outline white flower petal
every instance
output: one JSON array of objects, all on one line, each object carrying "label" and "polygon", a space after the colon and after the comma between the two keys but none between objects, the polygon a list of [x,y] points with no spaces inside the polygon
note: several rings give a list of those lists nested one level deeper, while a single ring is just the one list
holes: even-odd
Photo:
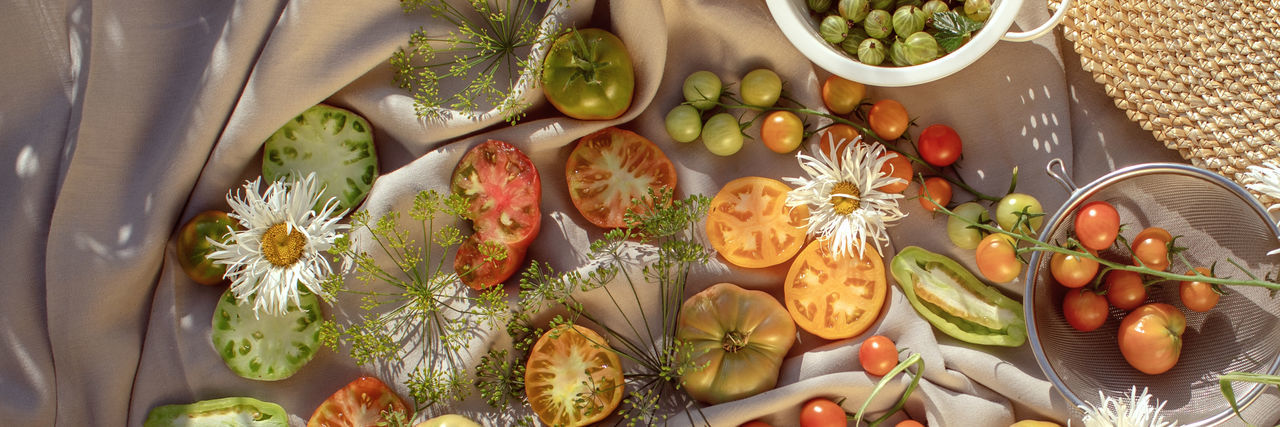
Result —
[{"label": "white flower petal", "polygon": [[[889,158],[886,154],[887,150],[879,143],[862,144],[856,137],[841,153],[838,160],[831,157],[821,150],[812,148],[813,155],[801,153],[796,155],[800,166],[809,176],[783,179],[796,187],[788,194],[786,205],[792,207],[805,205],[810,207],[809,233],[830,240],[834,254],[856,253],[861,256],[863,246],[870,240],[876,243],[876,248],[882,248],[889,240],[885,226],[906,217],[898,208],[898,199],[902,198],[901,194],[885,193],[879,189],[883,186],[902,182],[901,178],[889,177],[880,171],[884,164]],[[840,194],[831,194],[837,184],[843,182],[853,184],[861,194],[857,195],[859,207],[847,214],[837,213],[831,202],[833,197],[848,197]],[[828,141],[831,146],[835,146],[835,141]]]}]

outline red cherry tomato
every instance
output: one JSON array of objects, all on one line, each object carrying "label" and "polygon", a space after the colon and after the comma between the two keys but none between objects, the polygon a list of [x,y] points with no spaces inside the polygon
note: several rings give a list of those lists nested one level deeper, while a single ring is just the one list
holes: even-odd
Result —
[{"label": "red cherry tomato", "polygon": [[1077,239],[1087,248],[1096,251],[1100,251],[1110,247],[1115,240],[1119,232],[1120,221],[1118,213],[1110,203],[1103,201],[1093,201],[1080,208],[1075,218],[1074,228]]},{"label": "red cherry tomato", "polygon": [[1087,289],[1068,290],[1064,298],[1063,307],[1064,316],[1069,324],[1076,329],[1084,332],[1093,331],[1105,323],[1108,313],[1108,304],[1105,298]]},{"label": "red cherry tomato", "polygon": [[1112,306],[1127,311],[1132,310],[1143,304],[1147,298],[1147,291],[1140,275],[1135,272],[1114,270],[1106,274],[1105,283],[1107,300]]},{"label": "red cherry tomato", "polygon": [[922,158],[929,164],[940,167],[949,166],[960,158],[962,150],[962,141],[955,130],[945,125],[935,124],[924,129],[921,133],[918,140],[918,151]]},{"label": "red cherry tomato", "polygon": [[[1206,312],[1212,309],[1218,302],[1220,298],[1220,294],[1215,290],[1211,284],[1200,281],[1182,281],[1179,286],[1180,294],[1180,298],[1184,306],[1191,310],[1198,312]],[[1210,270],[1203,267],[1197,267],[1195,271],[1207,277],[1212,277]],[[1188,271],[1188,275],[1193,274]]]},{"label": "red cherry tomato", "polygon": [[895,425],[895,427],[924,427],[924,425],[917,421],[908,419],[900,422]]},{"label": "red cherry tomato", "polygon": [[1050,260],[1051,273],[1057,282],[1068,288],[1080,288],[1087,284],[1093,280],[1099,268],[1099,262],[1083,257],[1061,253],[1054,253]]},{"label": "red cherry tomato", "polygon": [[[952,189],[950,183],[940,177],[932,177],[925,179],[924,184],[920,189],[921,190],[919,201],[926,211],[935,212],[940,204],[945,207],[949,203],[952,196]],[[929,197],[925,199],[926,194]]]},{"label": "red cherry tomato", "polygon": [[801,427],[825,427],[846,426],[848,422],[846,414],[841,407],[831,400],[823,398],[817,398],[809,401],[803,407],[800,416],[800,423]]},{"label": "red cherry tomato", "polygon": [[876,335],[865,340],[861,345],[859,351],[859,360],[864,370],[872,375],[883,376],[893,369],[898,364],[898,352],[895,344],[887,337]]},{"label": "red cherry tomato", "polygon": [[852,126],[845,124],[835,124],[823,130],[818,141],[819,149],[829,157],[835,158],[839,158],[845,146],[860,136],[858,130]]}]

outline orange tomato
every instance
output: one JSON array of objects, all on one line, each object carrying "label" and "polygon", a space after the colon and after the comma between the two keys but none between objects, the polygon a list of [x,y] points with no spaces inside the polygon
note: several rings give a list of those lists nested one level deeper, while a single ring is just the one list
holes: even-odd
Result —
[{"label": "orange tomato", "polygon": [[[1220,295],[1211,284],[1200,281],[1182,281],[1179,286],[1180,294],[1180,299],[1185,307],[1191,310],[1198,312],[1206,312],[1212,309],[1219,301]],[[1207,268],[1202,267],[1198,267],[1194,270],[1207,277],[1212,277],[1211,271]],[[1193,274],[1188,271],[1188,275]]]},{"label": "orange tomato", "polygon": [[949,203],[952,196],[952,189],[950,183],[940,177],[931,177],[924,180],[924,185],[920,187],[920,198],[918,199],[922,207],[930,212],[935,212],[940,204],[945,207]]},{"label": "orange tomato", "polygon": [[888,176],[894,177],[902,179],[902,182],[886,185],[879,188],[880,191],[888,193],[900,193],[906,190],[910,184],[914,172],[910,161],[905,156],[895,153],[885,153],[888,159],[881,168],[880,171]]},{"label": "orange tomato", "polygon": [[550,425],[584,426],[608,417],[618,406],[624,394],[624,379],[619,357],[607,344],[606,340],[594,331],[579,325],[561,325],[542,335],[532,349],[526,365],[525,388],[530,406],[543,423]]},{"label": "orange tomato", "polygon": [[875,102],[868,113],[868,123],[872,131],[883,140],[890,141],[898,139],[906,130],[910,122],[906,109],[901,103],[891,99],[886,99]]},{"label": "orange tomato", "polygon": [[761,125],[760,131],[763,143],[771,150],[778,153],[789,153],[797,149],[804,140],[804,124],[798,116],[788,111],[775,111],[768,114]]},{"label": "orange tomato", "polygon": [[727,183],[711,201],[707,215],[706,232],[712,247],[727,260],[736,265],[749,268],[758,268],[777,265],[790,259],[803,248],[806,236],[806,227],[809,216],[808,207],[803,205],[792,208],[785,206],[785,200],[791,188],[780,181],[761,177],[743,177]]},{"label": "orange tomato", "polygon": [[1105,281],[1106,297],[1111,305],[1122,310],[1131,310],[1143,304],[1147,298],[1146,289],[1140,274],[1134,272],[1119,270],[1113,270],[1106,274]]},{"label": "orange tomato", "polygon": [[1129,314],[1122,320],[1118,335],[1118,342],[1122,354],[1128,363],[1137,370],[1152,375],[1163,373],[1172,368],[1178,361],[1182,344],[1181,336],[1186,326],[1185,316],[1174,306],[1163,303],[1150,303],[1139,307]]},{"label": "orange tomato", "polygon": [[1013,238],[1003,234],[996,233],[988,235],[981,240],[975,251],[975,257],[981,274],[989,280],[999,283],[1005,283],[1015,279],[1021,272],[1022,264],[1015,254],[1016,243]]},{"label": "orange tomato", "polygon": [[835,124],[823,130],[819,140],[819,149],[829,157],[836,158],[841,154],[845,146],[860,136],[858,130],[852,126],[845,124]]},{"label": "orange tomato", "polygon": [[1053,253],[1050,263],[1050,270],[1052,275],[1058,283],[1069,288],[1081,288],[1093,280],[1099,268],[1099,263],[1091,259],[1079,256],[1062,253]]},{"label": "orange tomato", "polygon": [[789,271],[785,282],[784,299],[789,312],[798,325],[809,332],[826,339],[841,339],[855,336],[865,332],[879,316],[887,291],[887,283],[882,257],[873,247],[863,246],[863,257],[848,253],[837,256],[831,250],[830,241],[820,240],[808,245],[797,257]]},{"label": "orange tomato", "polygon": [[821,89],[821,96],[826,107],[833,113],[839,115],[843,115],[851,113],[860,103],[866,92],[866,88],[864,84],[848,80],[838,76],[832,75],[825,80]]},{"label": "orange tomato", "polygon": [[924,427],[924,425],[917,421],[908,419],[900,422],[895,425],[895,427]]}]

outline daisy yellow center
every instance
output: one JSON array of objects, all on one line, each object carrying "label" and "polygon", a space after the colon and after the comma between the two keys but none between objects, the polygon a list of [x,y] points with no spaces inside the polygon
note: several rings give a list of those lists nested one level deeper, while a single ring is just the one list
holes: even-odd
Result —
[{"label": "daisy yellow center", "polygon": [[848,215],[856,210],[860,207],[860,191],[856,185],[847,181],[841,181],[834,186],[830,192],[830,201],[836,213],[842,215]]},{"label": "daisy yellow center", "polygon": [[302,254],[307,242],[306,236],[283,223],[279,223],[272,226],[265,232],[261,240],[261,250],[263,257],[276,266],[288,266],[298,261]]}]

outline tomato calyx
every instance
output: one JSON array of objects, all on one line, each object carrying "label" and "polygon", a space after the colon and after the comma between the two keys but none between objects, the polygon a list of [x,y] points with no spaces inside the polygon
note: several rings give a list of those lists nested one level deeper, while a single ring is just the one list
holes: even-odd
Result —
[{"label": "tomato calyx", "polygon": [[732,353],[736,353],[747,345],[749,341],[749,334],[747,334],[737,330],[731,330],[726,333],[722,340],[721,345],[726,352]]},{"label": "tomato calyx", "polygon": [[575,69],[573,76],[565,83],[566,89],[574,79],[580,79],[587,84],[600,86],[604,83],[597,76],[597,70],[607,66],[608,62],[597,61],[599,48],[597,44],[586,40],[577,29],[570,29],[573,36],[568,45],[572,54],[571,63],[566,66]]}]

